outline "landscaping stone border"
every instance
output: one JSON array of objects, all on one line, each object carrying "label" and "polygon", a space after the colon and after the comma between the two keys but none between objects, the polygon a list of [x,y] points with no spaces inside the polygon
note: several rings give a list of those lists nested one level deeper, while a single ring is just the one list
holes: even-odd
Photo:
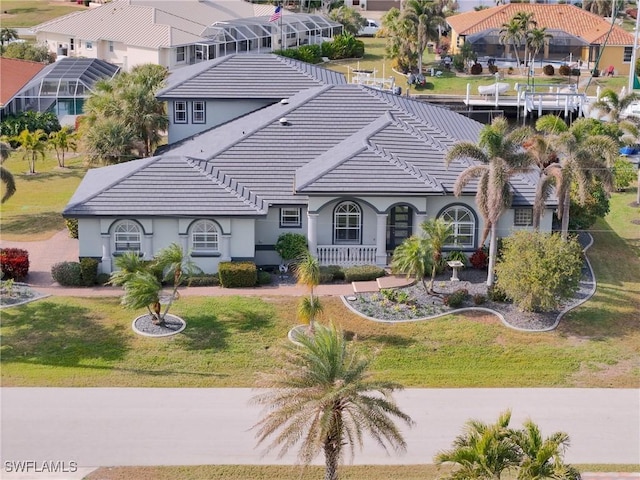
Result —
[{"label": "landscaping stone border", "polygon": [[136,318],[132,323],[132,329],[139,335],[150,337],[165,337],[175,335],[183,331],[186,327],[186,322],[181,318],[175,315],[169,314],[165,314],[165,325],[157,325],[152,322],[149,314],[145,314]]}]

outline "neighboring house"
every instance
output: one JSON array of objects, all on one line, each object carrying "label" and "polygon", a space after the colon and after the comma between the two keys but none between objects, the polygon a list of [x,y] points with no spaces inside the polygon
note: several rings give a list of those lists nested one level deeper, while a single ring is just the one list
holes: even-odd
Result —
[{"label": "neighboring house", "polygon": [[17,95],[40,71],[46,67],[46,64],[23,60],[0,57],[0,70],[2,73],[2,78],[0,82],[0,119],[12,114],[17,114],[27,109],[24,100]]},{"label": "neighboring house", "polygon": [[275,6],[249,3],[242,0],[203,1],[197,0],[164,1],[160,0],[117,0],[98,7],[73,13],[33,27],[37,41],[48,45],[49,50],[65,56],[95,58],[114,63],[127,71],[137,64],[153,63],[172,69],[234,53],[253,52],[267,53],[279,48],[283,39],[287,47],[318,43],[342,31],[342,26],[319,15],[293,14],[283,9],[282,20],[270,22]]},{"label": "neighboring house", "polygon": [[169,116],[168,141],[169,145],[280,101],[302,90],[317,86],[332,84],[346,84],[345,76],[340,73],[306,63],[271,54],[245,54],[228,56],[179,69],[171,73],[165,87],[156,96],[161,100],[166,101]]},{"label": "neighboring house", "polygon": [[[130,249],[148,258],[174,241],[182,245],[205,272],[216,272],[220,261],[251,259],[260,265],[274,265],[281,261],[273,246],[282,232],[297,232],[306,235],[310,250],[324,265],[387,264],[390,252],[405,239],[418,231],[421,221],[439,216],[454,224],[454,233],[446,248],[471,252],[477,248],[483,223],[474,204],[475,184],[470,185],[459,199],[452,195],[453,183],[469,162],[455,162],[446,170],[443,159],[451,146],[460,141],[476,141],[482,125],[448,109],[353,84],[326,82],[283,95],[283,100],[179,142],[160,156],[89,170],[64,211],[64,217],[79,219],[79,256],[99,258],[102,272],[111,272],[114,258]],[[530,228],[538,174],[518,176],[513,179],[514,205],[502,218],[497,228],[502,236],[518,228]],[[274,76],[253,78],[252,92],[261,86],[289,82],[292,78],[280,77],[276,70]],[[550,231],[553,201],[543,219],[542,230]],[[212,75],[212,70],[204,70],[203,75]]]},{"label": "neighboring house", "polygon": [[[499,33],[503,25],[507,23],[519,12],[532,13],[538,29],[544,27],[553,37],[540,53],[539,58],[570,63],[582,62],[592,68],[598,61],[598,68],[603,69],[613,66],[617,74],[628,75],[630,67],[634,41],[633,35],[599,16],[569,4],[552,4],[512,3],[482,10],[469,12],[447,17],[447,22],[451,28],[451,53],[456,54],[465,41],[471,43],[477,55],[504,58],[515,58],[511,45],[500,45]],[[523,61],[523,56],[521,52],[518,57]],[[524,52],[524,44],[519,51]]]},{"label": "neighboring house", "polygon": [[[31,110],[40,112],[51,111],[55,113],[62,125],[74,125],[76,117],[82,114],[84,102],[90,95],[96,82],[113,78],[119,72],[119,67],[102,60],[82,58],[63,58],[52,64],[46,65],[21,88],[13,97],[13,103],[20,106],[21,110]],[[4,85],[4,69],[2,82]]]}]

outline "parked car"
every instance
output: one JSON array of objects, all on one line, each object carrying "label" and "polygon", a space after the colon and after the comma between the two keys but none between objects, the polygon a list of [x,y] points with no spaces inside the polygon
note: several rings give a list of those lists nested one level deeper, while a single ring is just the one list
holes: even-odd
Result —
[{"label": "parked car", "polygon": [[366,19],[366,24],[359,30],[358,35],[361,36],[374,36],[380,27],[379,23],[375,20],[370,19]]}]

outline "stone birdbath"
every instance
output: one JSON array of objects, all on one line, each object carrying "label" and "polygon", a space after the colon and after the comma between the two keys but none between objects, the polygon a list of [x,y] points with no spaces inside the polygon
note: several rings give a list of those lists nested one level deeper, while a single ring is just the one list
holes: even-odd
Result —
[{"label": "stone birdbath", "polygon": [[452,276],[450,280],[452,282],[456,282],[460,280],[458,277],[458,269],[464,267],[464,263],[462,261],[456,260],[452,260],[454,261],[448,261],[447,264],[451,267],[453,271]]}]

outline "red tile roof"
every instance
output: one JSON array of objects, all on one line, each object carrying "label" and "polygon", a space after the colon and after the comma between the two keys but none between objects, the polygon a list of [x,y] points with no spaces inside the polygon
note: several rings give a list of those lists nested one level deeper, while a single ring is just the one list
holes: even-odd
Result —
[{"label": "red tile roof", "polygon": [[11,98],[39,72],[47,65],[41,63],[16,59],[0,57],[0,105],[4,106]]},{"label": "red tile roof", "polygon": [[533,13],[533,18],[537,23],[538,28],[545,27],[549,30],[560,30],[581,38],[590,44],[603,44],[606,40],[607,45],[633,45],[634,38],[632,34],[615,25],[611,28],[611,23],[604,18],[569,4],[546,4],[512,3],[478,11],[467,12],[449,17],[447,21],[454,31],[460,35],[469,35],[492,29],[500,29],[503,24],[507,23],[519,12]]}]

